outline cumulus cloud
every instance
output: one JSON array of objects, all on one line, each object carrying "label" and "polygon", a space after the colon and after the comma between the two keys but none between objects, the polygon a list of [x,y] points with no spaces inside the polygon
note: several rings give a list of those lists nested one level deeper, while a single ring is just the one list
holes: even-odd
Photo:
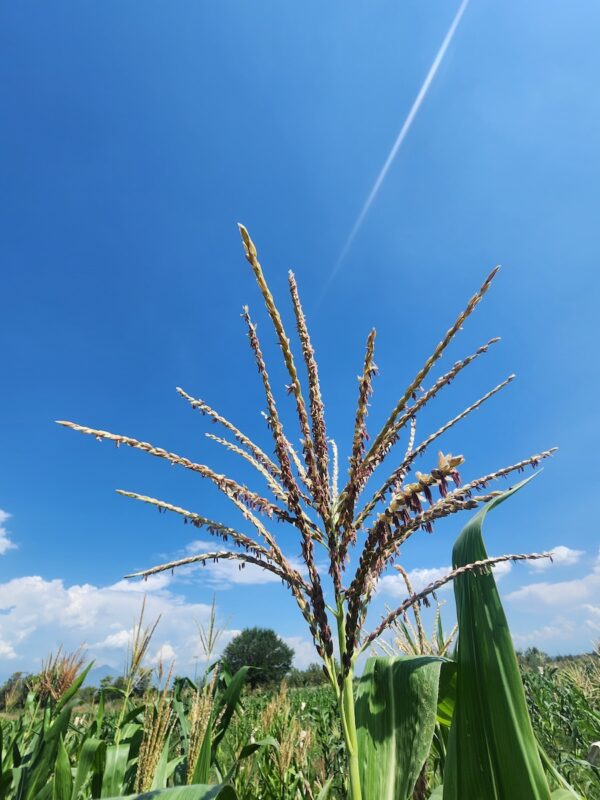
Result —
[{"label": "cumulus cloud", "polygon": [[294,650],[294,656],[293,665],[299,669],[304,669],[314,663],[320,663],[320,660],[312,641],[299,636],[292,636],[290,637],[282,637],[286,644]]},{"label": "cumulus cloud", "polygon": [[507,595],[507,600],[527,604],[531,606],[541,607],[545,606],[566,608],[567,607],[583,607],[586,600],[595,600],[600,594],[600,555],[593,563],[591,572],[578,579],[551,582],[547,581],[528,584]]},{"label": "cumulus cloud", "polygon": [[595,606],[591,604],[584,604],[583,609],[586,613],[585,626],[595,635],[600,634],[600,606]]},{"label": "cumulus cloud", "polygon": [[524,633],[513,635],[513,639],[517,647],[533,645],[542,647],[571,639],[577,631],[578,623],[570,619],[560,616],[553,620],[550,624],[534,628]]},{"label": "cumulus cloud", "polygon": [[[16,578],[0,584],[0,678],[5,678],[10,672],[18,670],[33,672],[40,668],[42,659],[61,644],[67,652],[83,645],[89,660],[94,659],[96,667],[108,667],[118,675],[124,666],[127,649],[138,621],[144,594],[146,598],[144,624],[151,624],[160,615],[160,621],[153,638],[146,661],[148,666],[175,661],[175,672],[192,675],[206,660],[198,633],[198,625],[206,625],[210,617],[210,605],[191,602],[176,590],[175,578],[166,573],[150,576],[147,581],[119,581],[107,586],[87,584],[67,584],[61,579],[48,580],[38,575]],[[222,588],[239,583],[265,583],[263,570],[247,568],[238,574],[236,563],[223,562],[202,568],[208,584]],[[300,637],[292,637],[287,640],[295,651],[295,666],[303,667],[316,660],[316,653],[311,642]],[[219,654],[239,630],[225,629],[220,637],[215,655]],[[278,578],[267,573],[269,581]]]},{"label": "cumulus cloud", "polygon": [[575,550],[563,545],[558,545],[555,547],[551,548],[552,556],[552,561],[549,559],[541,559],[530,562],[531,571],[540,572],[545,571],[552,567],[565,566],[571,566],[579,562],[585,551]]},{"label": "cumulus cloud", "polygon": [[[240,585],[246,586],[281,583],[281,579],[276,575],[256,565],[247,563],[241,566],[241,562],[234,560],[222,560],[215,563],[211,561],[187,565],[179,569],[178,576],[180,580],[201,571],[203,581],[210,587],[221,590]],[[231,550],[224,543],[217,540],[196,539],[188,543],[182,551],[167,560],[221,550]],[[288,557],[288,562],[302,575],[306,574],[306,565],[297,558]]]},{"label": "cumulus cloud", "polygon": [[150,659],[150,663],[155,666],[162,663],[165,664],[175,661],[177,658],[177,654],[170,642],[164,642],[153,654]]},{"label": "cumulus cloud", "polygon": [[[451,566],[432,568],[416,568],[408,572],[409,579],[415,592],[419,592],[427,586],[448,574],[451,570]],[[389,596],[403,600],[407,597],[407,591],[403,576],[395,572],[384,577],[379,581],[378,591]],[[503,562],[493,567],[495,578],[499,580],[511,571],[512,566],[510,562]],[[440,592],[449,591],[452,587],[452,581],[441,587]]]},{"label": "cumulus cloud", "polygon": [[16,549],[17,545],[10,539],[7,529],[5,525],[10,516],[6,511],[0,509],[0,555],[3,555],[11,549]]},{"label": "cumulus cloud", "polygon": [[[556,616],[552,617],[547,625],[515,636],[515,641],[518,645],[529,643],[546,643],[563,648],[569,648],[573,642],[584,642],[583,646],[598,636],[600,629],[600,607],[597,602],[600,592],[600,554],[592,562],[590,571],[577,579],[557,581],[543,581],[527,584],[505,596],[509,606],[527,613],[543,612],[546,616],[554,610]],[[583,554],[576,551],[569,551],[578,553],[577,562]],[[567,560],[572,557],[566,554]]]},{"label": "cumulus cloud", "polygon": [[0,659],[4,659],[11,660],[17,658],[17,655],[12,645],[9,644],[1,639],[0,640]]},{"label": "cumulus cloud", "polygon": [[3,666],[2,661],[10,661],[9,672],[18,669],[35,672],[43,658],[60,644],[69,651],[84,643],[89,658],[95,660],[97,666],[106,666],[116,670],[122,669],[131,632],[139,617],[142,601],[142,592],[146,593],[145,620],[149,623],[162,616],[150,650],[150,661],[157,660],[162,655],[167,661],[176,656],[178,671],[192,670],[201,650],[198,637],[197,623],[207,623],[211,606],[188,601],[169,587],[170,577],[159,575],[145,583],[119,582],[105,587],[83,584],[66,585],[61,579],[47,580],[39,576],[17,578],[0,584],[0,603],[2,636],[0,640],[0,673]]}]

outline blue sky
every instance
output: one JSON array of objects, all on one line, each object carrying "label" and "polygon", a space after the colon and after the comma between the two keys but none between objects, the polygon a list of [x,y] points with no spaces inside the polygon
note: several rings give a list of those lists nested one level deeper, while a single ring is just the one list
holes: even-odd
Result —
[{"label": "blue sky", "polygon": [[[98,662],[121,666],[124,641],[140,603],[142,587],[121,582],[124,573],[188,551],[194,538],[189,527],[113,493],[118,487],[155,495],[233,524],[237,519],[213,489],[194,475],[61,429],[52,420],[68,419],[144,439],[246,479],[247,473],[202,434],[210,428],[174,393],[177,384],[215,406],[266,447],[270,442],[259,413],[265,406],[239,314],[245,302],[257,318],[278,390],[285,380],[271,330],[240,246],[236,221],[249,227],[287,322],[286,270],[295,269],[319,361],[330,431],[347,457],[365,339],[372,324],[378,329],[376,360],[380,368],[368,424],[375,430],[472,292],[495,263],[504,265],[491,293],[457,338],[436,374],[495,334],[503,341],[451,386],[418,422],[423,436],[514,371],[519,380],[444,439],[443,448],[465,454],[468,479],[556,444],[561,450],[536,481],[490,518],[486,535],[492,553],[569,548],[545,571],[518,564],[499,582],[517,643],[556,652],[585,651],[600,634],[600,568],[595,507],[598,436],[598,213],[600,106],[598,92],[600,9],[597,3],[471,0],[430,91],[354,244],[323,298],[322,293],[345,241],[459,6],[445,0],[368,3],[105,2],[4,3],[0,11],[0,64],[3,285],[0,331],[3,385],[0,424],[0,674],[35,667],[50,648],[84,642]],[[204,620],[214,591],[221,620],[230,632],[255,624],[273,627],[295,645],[299,665],[314,659],[302,619],[280,585],[221,567],[148,583],[150,613],[164,613],[154,646],[189,670],[197,651],[194,620]],[[462,520],[455,518],[431,536],[420,534],[402,555],[410,571],[445,567]],[[374,602],[373,620],[394,600],[397,587],[390,578]],[[292,531],[279,530],[289,555],[299,552]]]}]

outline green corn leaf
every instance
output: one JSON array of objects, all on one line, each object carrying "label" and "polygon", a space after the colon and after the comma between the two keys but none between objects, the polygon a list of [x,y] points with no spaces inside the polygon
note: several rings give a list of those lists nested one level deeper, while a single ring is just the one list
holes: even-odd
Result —
[{"label": "green corn leaf", "polygon": [[14,781],[17,788],[16,795],[16,800],[33,800],[47,783],[51,790],[49,780],[57,757],[60,738],[65,736],[70,721],[71,707],[65,706],[53,723],[49,725],[50,715],[49,708],[45,709],[42,729],[36,736],[30,752],[30,757],[24,756],[23,761],[27,760],[18,776]]},{"label": "green corn leaf", "polygon": [[245,666],[238,670],[228,683],[226,688],[219,697],[215,710],[216,717],[219,721],[215,734],[213,742],[213,756],[227,729],[235,711],[240,701],[241,694],[248,675],[249,667]]},{"label": "green corn leaf", "polygon": [[71,796],[71,800],[77,800],[80,791],[83,787],[92,771],[97,751],[103,744],[99,739],[93,738],[88,738],[83,743],[77,757],[77,767]]},{"label": "green corn leaf", "polygon": [[158,790],[153,790],[140,794],[136,794],[120,797],[110,798],[110,800],[238,800],[238,796],[233,787],[229,785],[192,785],[190,786],[180,787]]},{"label": "green corn leaf", "polygon": [[105,766],[102,783],[101,797],[112,797],[122,794],[124,776],[127,769],[129,757],[129,744],[120,744],[106,747]]},{"label": "green corn leaf", "polygon": [[69,688],[63,695],[58,702],[56,707],[56,711],[60,711],[75,695],[85,680],[94,663],[92,660],[88,665],[80,674]]},{"label": "green corn leaf", "polygon": [[209,719],[202,743],[198,755],[191,782],[193,784],[205,784],[209,781],[210,768],[211,764],[213,727],[212,723],[212,719]]},{"label": "green corn leaf", "polygon": [[442,800],[443,798],[443,785],[440,785],[435,789],[429,797],[428,800]]},{"label": "green corn leaf", "polygon": [[329,800],[331,789],[333,783],[333,779],[334,778],[330,777],[323,786],[320,791],[317,797],[317,800]]},{"label": "green corn leaf", "polygon": [[249,757],[261,749],[267,747],[272,747],[276,750],[279,750],[280,746],[278,741],[274,737],[268,736],[261,740],[247,744],[242,748],[235,761],[228,772],[224,781],[225,783],[232,782],[240,765],[241,761]]},{"label": "green corn leaf", "polygon": [[442,663],[440,674],[440,680],[438,694],[437,717],[437,723],[449,729],[451,725],[455,702],[456,694],[457,675],[456,664],[452,661],[446,661]]},{"label": "green corn leaf", "polygon": [[4,739],[2,725],[0,722],[0,797],[4,797],[7,796],[9,787],[12,783],[12,775],[9,769],[9,756],[12,748],[7,748],[7,755],[5,760],[4,753]]},{"label": "green corn leaf", "polygon": [[151,789],[153,790],[166,788],[166,784],[168,776],[167,772],[168,768],[169,760],[168,760],[170,744],[170,736],[167,736],[165,741],[154,774]]},{"label": "green corn leaf", "polygon": [[581,796],[575,790],[559,772],[555,765],[545,751],[538,743],[538,750],[542,763],[547,774],[551,775],[560,788],[552,794],[553,800],[577,800],[582,800]]},{"label": "green corn leaf", "polygon": [[124,729],[131,723],[136,721],[138,717],[144,714],[145,707],[144,705],[140,705],[131,709],[124,717],[120,726]]},{"label": "green corn leaf", "polygon": [[54,768],[54,776],[52,794],[52,800],[71,800],[73,782],[69,757],[64,745],[62,734],[59,739],[58,750]]},{"label": "green corn leaf", "polygon": [[408,800],[429,752],[435,727],[440,669],[443,658],[431,656],[406,657],[378,657],[368,659],[357,689],[356,700],[356,716],[361,782],[364,800]]},{"label": "green corn leaf", "polygon": [[[540,759],[528,712],[517,661],[510,633],[493,574],[489,571],[485,574],[466,573],[455,579],[454,584],[459,630],[456,659],[458,664],[456,698],[444,775],[444,800],[505,800],[509,798],[527,798],[531,800],[549,800],[550,792]],[[488,557],[482,537],[482,526],[487,513],[509,497],[522,486],[524,482],[485,505],[469,522],[456,541],[453,550],[453,567],[457,568]]]},{"label": "green corn leaf", "polygon": [[272,747],[279,750],[279,743],[273,736],[268,736],[260,740],[246,745],[241,750],[237,758],[238,762],[252,755],[260,749],[264,747]]}]

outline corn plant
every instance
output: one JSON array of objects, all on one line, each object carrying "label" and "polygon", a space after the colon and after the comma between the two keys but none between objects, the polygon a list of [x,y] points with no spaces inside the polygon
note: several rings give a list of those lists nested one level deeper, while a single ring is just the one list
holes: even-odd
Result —
[{"label": "corn plant", "polygon": [[[359,750],[353,682],[356,659],[413,606],[425,604],[443,584],[469,574],[487,573],[495,563],[544,557],[548,554],[509,554],[496,557],[485,556],[456,564],[448,574],[418,592],[409,592],[405,600],[370,631],[366,625],[368,607],[382,573],[399,558],[400,549],[419,531],[431,532],[436,521],[468,509],[475,509],[501,495],[487,486],[498,479],[535,466],[554,452],[549,449],[461,484],[464,456],[440,452],[427,471],[412,471],[440,437],[505,388],[515,378],[512,374],[417,444],[416,429],[420,412],[455,378],[500,341],[493,337],[424,388],[431,372],[490,287],[498,269],[491,272],[401,394],[381,428],[373,435],[367,434],[367,415],[377,369],[375,361],[375,329],[367,337],[347,473],[340,490],[337,445],[328,437],[317,363],[294,274],[289,272],[289,287],[308,389],[303,388],[291,342],[264,275],[255,246],[245,228],[240,226],[243,247],[273,325],[289,378],[287,389],[295,407],[302,448],[294,447],[294,436],[284,429],[255,324],[246,306],[242,314],[266,401],[266,423],[273,441],[271,454],[205,402],[178,388],[179,393],[193,408],[225,430],[224,437],[211,437],[253,467],[269,492],[259,492],[198,462],[144,441],[71,422],[58,423],[76,431],[136,449],[189,470],[216,485],[253,529],[254,536],[165,500],[130,491],[118,490],[122,495],[178,515],[229,545],[134,573],[141,577],[195,563],[234,559],[242,566],[251,563],[278,576],[291,592],[308,627],[328,679],[336,695],[348,762],[348,796],[354,800],[375,796],[364,792],[365,780]],[[436,684],[436,666],[425,676],[400,675],[395,665],[380,667],[415,696],[414,721],[418,724],[421,692]],[[269,522],[283,523],[297,531],[304,569],[297,569],[286,556]],[[394,466],[373,493],[371,487],[377,470],[394,458]],[[410,775],[419,774],[426,747],[420,747],[418,757],[409,754]],[[317,551],[327,559],[327,572],[319,570]],[[402,792],[411,790],[407,776],[401,777]],[[404,436],[404,452],[397,457],[396,446]]]}]

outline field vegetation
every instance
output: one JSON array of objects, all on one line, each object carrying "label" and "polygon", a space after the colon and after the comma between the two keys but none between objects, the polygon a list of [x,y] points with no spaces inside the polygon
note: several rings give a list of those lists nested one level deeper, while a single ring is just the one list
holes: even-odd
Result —
[{"label": "field vegetation", "polygon": [[[345,746],[335,696],[319,665],[291,671],[283,682],[252,689],[245,668],[234,676],[218,663],[197,682],[176,676],[165,689],[168,670],[147,671],[129,662],[129,673],[101,687],[81,687],[81,653],[75,657],[58,655],[48,660],[40,676],[13,675],[0,689],[0,728],[2,735],[1,797],[10,798],[60,798],[76,800],[118,796],[171,787],[199,788],[198,779],[217,786],[227,776],[239,800],[310,800],[316,797],[343,800],[347,791]],[[586,761],[590,745],[600,734],[600,657],[597,653],[554,660],[534,649],[519,655],[520,668],[536,737],[558,770],[584,799],[600,800],[600,768]],[[429,754],[423,773],[428,795],[414,788],[414,800],[428,796],[443,780],[443,766],[436,743]]]},{"label": "field vegetation", "polygon": [[[207,434],[233,456],[252,466],[262,488],[252,488],[203,464],[143,440],[72,422],[61,421],[66,428],[178,465],[217,487],[237,511],[241,525],[234,527],[164,499],[118,489],[123,496],[177,516],[219,540],[214,549],[143,570],[129,579],[225,559],[255,566],[277,576],[293,598],[314,643],[326,684],[296,688],[280,685],[265,691],[265,673],[232,646],[221,663],[212,659],[218,637],[214,622],[202,633],[208,668],[200,681],[174,680],[170,664],[160,669],[151,689],[143,663],[156,624],[137,624],[122,683],[104,687],[91,710],[73,711],[83,676],[81,654],[52,656],[27,696],[23,714],[3,725],[1,787],[18,800],[78,800],[79,796],[110,797],[163,791],[180,800],[243,798],[386,800],[559,800],[594,797],[597,769],[583,759],[597,726],[597,660],[554,668],[542,663],[521,672],[492,571],[498,563],[549,558],[551,553],[510,553],[489,557],[483,538],[484,518],[524,486],[525,480],[502,492],[496,482],[536,466],[555,452],[549,448],[463,482],[465,456],[431,449],[445,433],[502,391],[515,378],[511,374],[419,442],[422,410],[500,340],[492,337],[433,380],[429,376],[489,290],[498,270],[490,273],[407,384],[378,431],[366,430],[376,374],[374,329],[368,334],[359,379],[353,430],[347,446],[348,467],[342,475],[338,447],[328,432],[317,362],[294,274],[288,276],[294,323],[303,365],[302,371],[247,229],[240,225],[242,243],[282,355],[296,424],[293,431],[280,410],[255,322],[246,306],[242,315],[264,395],[270,446],[264,449],[204,401],[177,389],[188,405],[225,431],[224,437]],[[399,560],[412,538],[433,531],[438,520],[476,510],[455,541],[449,573],[416,592]],[[368,611],[381,576],[394,566],[406,582],[406,599],[375,622]],[[420,609],[437,601],[436,591],[453,582],[458,627],[445,636],[438,614],[432,635],[425,632]],[[292,655],[275,642],[261,649],[273,655],[272,667],[287,673]],[[301,554],[300,564],[290,555],[293,538]]]}]

